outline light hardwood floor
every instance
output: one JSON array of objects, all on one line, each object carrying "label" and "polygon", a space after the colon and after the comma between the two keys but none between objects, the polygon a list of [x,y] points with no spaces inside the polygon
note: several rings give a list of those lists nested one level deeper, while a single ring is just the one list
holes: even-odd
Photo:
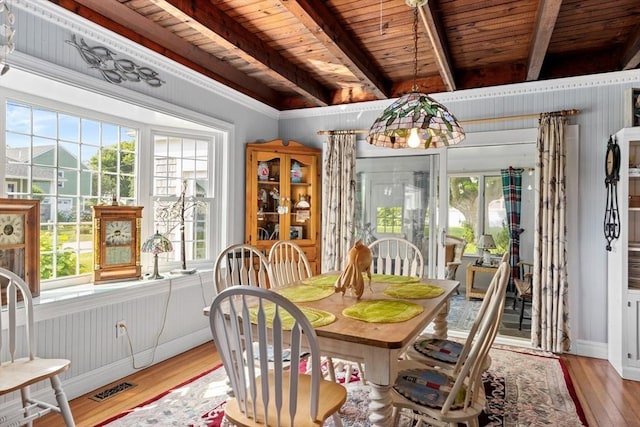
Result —
[{"label": "light hardwood floor", "polygon": [[[220,360],[214,345],[210,342],[126,378],[137,385],[102,402],[94,402],[90,397],[107,386],[71,401],[71,408],[78,427],[90,427],[127,409],[134,407],[179,384],[199,374],[220,364]],[[606,360],[564,355],[564,360],[590,426],[614,427],[640,427],[640,382],[622,380]],[[39,427],[53,427],[64,426],[60,416],[50,415],[35,423]]]}]

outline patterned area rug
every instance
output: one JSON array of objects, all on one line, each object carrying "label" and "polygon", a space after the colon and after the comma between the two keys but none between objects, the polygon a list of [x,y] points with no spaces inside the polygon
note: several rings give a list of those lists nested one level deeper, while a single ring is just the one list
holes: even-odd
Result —
[{"label": "patterned area rug", "polygon": [[[518,351],[495,348],[491,350],[492,364],[491,368],[484,376],[485,389],[488,397],[488,410],[481,415],[480,426],[560,426],[567,427],[587,425],[562,360],[554,356],[528,351]],[[125,412],[98,425],[112,427],[172,426],[219,427],[223,418],[226,386],[224,369],[220,367],[185,383],[142,405]],[[348,399],[341,411],[343,425],[350,427],[366,427],[370,425],[368,419],[369,387],[361,383],[355,371],[346,385],[348,392]],[[400,426],[412,425],[408,417],[402,417]],[[333,427],[333,421],[329,420],[325,425]]]},{"label": "patterned area rug", "polygon": [[[468,302],[463,294],[451,296],[451,305],[447,319],[449,330],[467,331],[470,329],[473,322],[482,303],[482,299],[471,298]],[[529,339],[531,335],[530,320],[524,320],[521,331],[518,329],[519,325],[519,313],[520,307],[518,304],[514,310],[511,297],[508,297],[505,306],[499,332],[501,335],[506,336]],[[531,312],[529,304],[525,309],[525,316],[530,317]]]}]

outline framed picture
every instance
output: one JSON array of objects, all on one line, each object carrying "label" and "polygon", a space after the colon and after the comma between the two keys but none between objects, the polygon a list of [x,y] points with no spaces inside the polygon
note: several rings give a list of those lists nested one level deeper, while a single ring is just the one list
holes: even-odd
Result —
[{"label": "framed picture", "polygon": [[302,239],[304,238],[303,233],[303,227],[301,226],[291,226],[290,229],[290,240]]},{"label": "framed picture", "polygon": [[624,107],[625,114],[624,127],[633,127],[640,126],[640,88],[632,88],[627,90],[625,98],[625,109]]},{"label": "framed picture", "polygon": [[[32,296],[37,297],[40,292],[40,200],[3,198],[0,201],[0,266],[15,273],[25,281],[29,287]],[[7,283],[0,283],[4,294]]]}]

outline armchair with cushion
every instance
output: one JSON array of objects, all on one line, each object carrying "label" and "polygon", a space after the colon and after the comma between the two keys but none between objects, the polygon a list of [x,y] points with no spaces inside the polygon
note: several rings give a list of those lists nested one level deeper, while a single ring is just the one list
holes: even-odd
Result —
[{"label": "armchair with cushion", "polygon": [[447,234],[445,242],[445,279],[451,280],[455,280],[457,270],[461,263],[463,254],[467,243],[464,239]]}]

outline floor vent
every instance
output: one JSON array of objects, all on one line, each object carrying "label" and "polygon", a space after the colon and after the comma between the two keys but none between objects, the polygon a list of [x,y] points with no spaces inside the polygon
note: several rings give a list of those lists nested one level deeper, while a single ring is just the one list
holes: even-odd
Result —
[{"label": "floor vent", "polygon": [[90,397],[90,399],[101,402],[110,398],[119,393],[128,389],[136,386],[136,384],[128,382],[122,382],[111,387],[107,389],[101,391]]}]

